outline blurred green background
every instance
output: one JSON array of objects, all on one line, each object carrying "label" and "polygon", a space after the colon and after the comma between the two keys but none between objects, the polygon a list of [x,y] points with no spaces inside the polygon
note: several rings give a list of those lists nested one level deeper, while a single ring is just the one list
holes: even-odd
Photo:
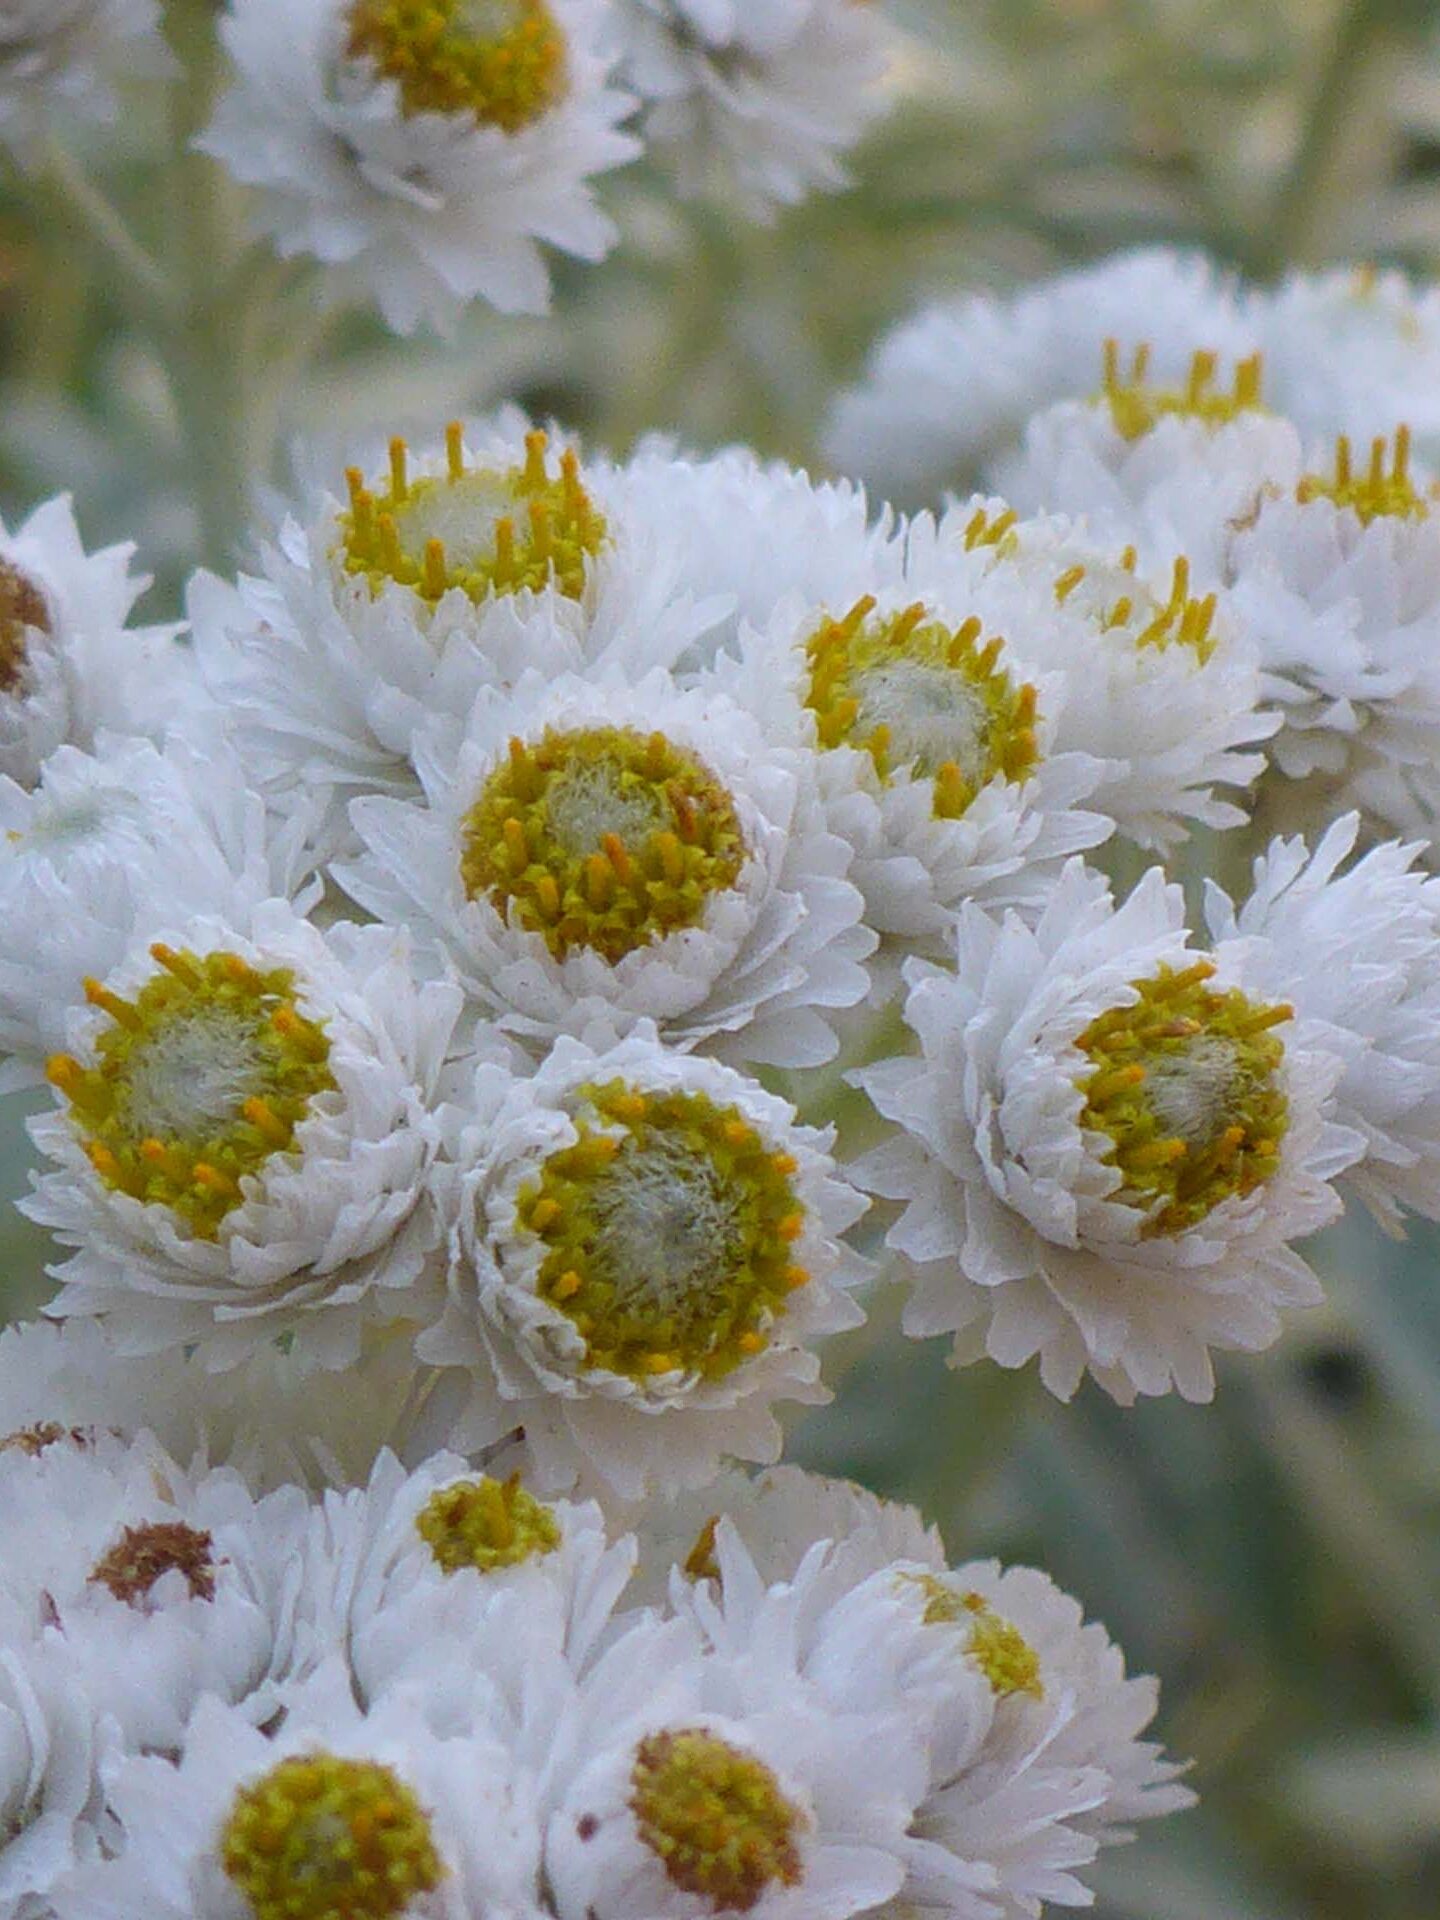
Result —
[{"label": "blurred green background", "polygon": [[[1366,256],[1432,273],[1440,260],[1440,5],[1405,0],[889,0],[903,34],[892,114],[853,158],[854,192],[813,201],[765,229],[673,202],[660,178],[634,168],[609,185],[625,242],[602,268],[561,267],[554,318],[511,323],[477,312],[454,344],[393,342],[365,316],[324,316],[310,287],[248,255],[206,283],[180,329],[157,341],[67,202],[35,183],[0,191],[0,508],[8,518],[45,493],[72,488],[88,539],[137,538],[158,582],[144,611],[163,614],[197,555],[222,564],[237,551],[241,466],[254,459],[287,480],[286,431],[331,443],[516,398],[622,451],[638,433],[662,427],[703,448],[734,439],[812,462],[825,405],[881,328],[929,292],[1017,283],[1140,240],[1197,244],[1263,278],[1293,264]],[[1397,1248],[1356,1220],[1315,1249],[1332,1299],[1268,1356],[1224,1362],[1214,1408],[1162,1403],[1123,1413],[1087,1389],[1069,1409],[1050,1402],[1033,1379],[985,1367],[949,1374],[940,1348],[883,1340],[854,1351],[840,1401],[796,1430],[797,1456],[923,1503],[960,1557],[992,1551],[1045,1564],[1165,1684],[1161,1728],[1173,1751],[1192,1754],[1204,1805],[1106,1860],[1098,1909],[1104,1920],[1434,1920],[1440,1906],[1440,1244],[1427,1229]],[[92,160],[114,198],[160,257],[185,238],[178,209],[204,203],[220,225],[239,217],[204,161],[169,167],[172,197],[152,191],[157,164],[203,115],[203,61],[172,104],[155,92]],[[264,366],[265,402],[245,420],[194,376],[206,344],[234,337]],[[6,1311],[18,1315],[43,1298],[43,1241],[6,1204],[0,1217]],[[4,1200],[24,1187],[26,1156],[16,1101],[0,1110]],[[170,0],[176,30],[203,39],[211,0]]]}]

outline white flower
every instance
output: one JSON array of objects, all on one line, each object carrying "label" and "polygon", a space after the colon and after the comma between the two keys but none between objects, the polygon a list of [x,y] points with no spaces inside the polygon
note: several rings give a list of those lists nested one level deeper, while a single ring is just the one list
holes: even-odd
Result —
[{"label": "white flower", "polygon": [[878,13],[847,0],[622,0],[618,22],[625,50],[624,78],[647,102],[641,129],[655,156],[671,169],[683,194],[733,194],[753,219],[771,218],[775,207],[799,203],[813,188],[836,189],[849,183],[841,158],[885,105],[877,85],[885,70],[889,39]]},{"label": "white flower", "polygon": [[443,1172],[453,1228],[448,1311],[417,1343],[422,1359],[471,1373],[474,1391],[451,1440],[465,1454],[522,1428],[539,1486],[571,1486],[584,1471],[630,1499],[649,1488],[697,1485],[715,1474],[721,1454],[773,1461],[781,1440],[771,1407],[775,1400],[822,1401],[813,1341],[863,1318],[845,1294],[863,1268],[838,1239],[865,1210],[860,1197],[833,1177],[828,1136],[796,1124],[792,1108],[720,1064],[660,1048],[653,1028],[601,1051],[563,1039],[529,1082],[482,1067],[466,1107],[453,1111]]},{"label": "white flower", "polygon": [[1414,869],[1420,848],[1390,844],[1374,849],[1340,872],[1356,845],[1360,821],[1352,814],[1335,823],[1310,854],[1301,840],[1277,840],[1255,864],[1252,889],[1239,910],[1213,882],[1208,885],[1207,916],[1214,939],[1252,942],[1245,970],[1267,996],[1290,1001],[1324,1035],[1324,1045],[1346,1063],[1335,1094],[1334,1117],[1364,1137],[1365,1156],[1342,1178],[1388,1231],[1401,1233],[1403,1209],[1440,1218],[1440,881]]},{"label": "white flower", "polygon": [[251,1703],[260,1719],[274,1706],[268,1684],[283,1674],[290,1656],[296,1558],[306,1514],[304,1495],[288,1487],[256,1501],[237,1474],[223,1468],[188,1479],[148,1436],[127,1443],[94,1428],[66,1429],[47,1423],[18,1431],[0,1449],[0,1514],[10,1550],[0,1577],[0,1591],[15,1622],[60,1684],[75,1684],[95,1715],[112,1715],[130,1743],[165,1748],[174,1744],[195,1701],[204,1691]]},{"label": "white flower", "polygon": [[1055,402],[1093,394],[1100,386],[1103,344],[1111,337],[1133,347],[1138,323],[1152,344],[1156,376],[1180,381],[1198,349],[1236,360],[1255,349],[1255,328],[1240,312],[1233,291],[1202,256],[1148,250],[1123,254],[1005,298],[983,293],[932,305],[896,327],[874,350],[864,384],[839,399],[827,437],[827,455],[840,470],[862,475],[883,494],[932,499],[950,486],[958,491],[1018,442],[1028,417]]},{"label": "white flower", "polygon": [[443,981],[420,987],[411,972],[405,935],[392,929],[339,927],[326,938],[274,901],[255,911],[246,934],[202,918],[132,954],[71,1018],[71,1051],[50,1064],[60,1107],[30,1123],[36,1143],[56,1164],[24,1207],[77,1250],[57,1273],[64,1282],[55,1312],[104,1315],[121,1351],[142,1353],[193,1342],[221,1369],[283,1333],[308,1364],[342,1368],[355,1360],[365,1319],[423,1318],[438,1228],[424,1188],[437,1137],[433,1110],[461,996]]},{"label": "white flower", "polygon": [[958,1360],[983,1354],[1014,1367],[1038,1354],[1044,1384],[1068,1399],[1087,1369],[1116,1400],[1175,1389],[1198,1401],[1213,1393],[1210,1348],[1261,1349],[1279,1335],[1279,1309],[1319,1299],[1318,1281],[1289,1243],[1332,1220],[1341,1207],[1330,1181],[1361,1155],[1362,1138],[1324,1117],[1342,1065],[1312,1025],[1249,987],[1245,942],[1225,943],[1208,959],[1189,950],[1181,892],[1153,869],[1117,909],[1104,882],[1073,861],[1034,929],[969,908],[959,917],[954,973],[912,962],[906,1016],[923,1052],[866,1068],[856,1077],[900,1134],[851,1171],[873,1190],[906,1203],[888,1239],[915,1269],[906,1329],[917,1336],[956,1331]]},{"label": "white flower", "polygon": [[[113,1920],[113,1916],[145,1914],[151,1920],[237,1920],[293,1912],[298,1861],[303,1861],[306,1896],[317,1919],[405,1913],[407,1920],[471,1920],[477,1914],[504,1914],[508,1920],[540,1920],[538,1818],[527,1783],[515,1776],[499,1743],[481,1729],[441,1737],[432,1732],[420,1702],[397,1690],[362,1716],[338,1661],[286,1693],[284,1724],[268,1739],[237,1710],[211,1698],[201,1701],[187,1730],[178,1764],[158,1756],[129,1757],[111,1771],[110,1799],[126,1836],[119,1857],[74,1872],[53,1892],[59,1920]],[[356,1856],[369,1875],[370,1906],[355,1906]]]},{"label": "white flower", "polygon": [[52,125],[74,118],[111,124],[119,111],[114,83],[124,75],[166,72],[171,64],[161,36],[159,0],[8,0],[0,25],[0,141],[22,154]]},{"label": "white flower", "polygon": [[186,651],[175,643],[173,628],[128,629],[125,622],[150,580],[128,572],[134,549],[127,544],[85,553],[69,499],[61,495],[40,506],[12,534],[0,526],[0,772],[24,787],[35,784],[42,762],[63,742],[90,749],[103,728],[118,734],[156,735],[194,703],[193,667]]},{"label": "white flower", "polygon": [[296,896],[303,911],[318,890],[306,882],[308,821],[302,812],[284,827],[271,819],[224,740],[213,730],[184,739],[172,735],[162,752],[145,741],[104,736],[93,755],[62,745],[42,763],[32,790],[0,775],[0,1051],[10,1056],[0,1066],[0,1091],[42,1083],[46,1059],[65,1047],[68,1010],[83,997],[85,978],[105,976],[122,961],[139,933],[173,917],[176,907],[238,920],[266,898]]},{"label": "white flower", "polygon": [[464,305],[480,297],[505,312],[544,312],[550,284],[539,241],[587,260],[601,259],[613,243],[616,229],[595,203],[589,179],[634,157],[640,143],[616,128],[634,102],[606,83],[612,57],[600,49],[608,11],[596,0],[499,0],[483,9],[451,0],[425,6],[369,0],[234,0],[220,30],[233,67],[232,82],[200,144],[241,180],[260,189],[257,219],[283,257],[309,253],[335,270],[336,285],[372,294],[391,329],[408,334],[426,319],[447,331]]},{"label": "white flower", "polygon": [[78,1686],[48,1669],[37,1648],[12,1642],[0,1651],[0,1831],[7,1839],[0,1857],[0,1909],[19,1920],[41,1920],[52,1912],[47,1897],[56,1880],[80,1860],[93,1858],[98,1851],[105,1807],[97,1769],[114,1736],[114,1727],[100,1722]]},{"label": "white flower", "polygon": [[408,924],[446,955],[474,999],[503,1026],[537,1047],[600,1016],[624,1026],[649,1015],[672,1046],[707,1049],[735,1061],[809,1067],[833,1057],[838,1043],[826,1013],[863,999],[875,937],[862,923],[864,902],[847,877],[851,848],[828,827],[813,780],[813,755],[768,747],[757,723],[729,700],[701,690],[681,691],[658,671],[638,684],[527,674],[508,696],[488,691],[477,700],[457,750],[439,728],[416,740],[416,760],[429,805],[362,797],[350,812],[368,853],[336,874],[359,903],[387,922]]}]

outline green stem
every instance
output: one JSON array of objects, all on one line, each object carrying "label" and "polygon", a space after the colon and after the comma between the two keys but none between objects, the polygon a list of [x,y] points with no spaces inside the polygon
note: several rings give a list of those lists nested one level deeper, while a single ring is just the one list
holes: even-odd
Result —
[{"label": "green stem", "polygon": [[131,231],[122,213],[80,166],[71,153],[56,141],[46,148],[45,178],[66,209],[124,274],[125,289],[134,304],[151,314],[162,313],[173,307],[176,289],[162,265],[156,261]]}]

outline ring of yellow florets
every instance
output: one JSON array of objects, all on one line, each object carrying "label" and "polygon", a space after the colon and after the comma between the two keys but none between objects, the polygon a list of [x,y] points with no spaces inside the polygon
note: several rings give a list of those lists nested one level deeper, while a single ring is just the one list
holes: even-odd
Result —
[{"label": "ring of yellow florets", "polygon": [[215,1570],[211,1533],[177,1522],[154,1522],[124,1529],[118,1541],[101,1557],[89,1575],[90,1583],[105,1586],[115,1597],[134,1607],[141,1603],[159,1579],[172,1570],[182,1573],[192,1598],[214,1600]]},{"label": "ring of yellow florets", "polygon": [[[1061,574],[1054,583],[1057,602],[1063,605],[1084,586],[1091,590],[1093,615],[1102,631],[1110,632],[1129,627],[1134,629],[1130,637],[1135,648],[1164,651],[1175,646],[1189,649],[1202,666],[1213,656],[1217,643],[1214,624],[1218,598],[1214,593],[1199,598],[1190,594],[1190,563],[1184,555],[1174,561],[1170,598],[1162,605],[1155,601],[1143,587],[1127,578],[1113,599],[1089,577],[1091,570],[1079,562]],[[1119,571],[1122,576],[1134,576],[1138,551],[1131,545],[1120,556]]]},{"label": "ring of yellow florets", "polygon": [[1299,483],[1295,497],[1303,505],[1323,498],[1355,514],[1365,526],[1379,516],[1419,521],[1429,517],[1434,495],[1419,492],[1410,471],[1411,433],[1404,425],[1395,433],[1392,457],[1387,464],[1388,447],[1384,436],[1373,439],[1368,467],[1358,470],[1353,466],[1351,442],[1343,434],[1337,440],[1333,475],[1306,475]]},{"label": "ring of yellow florets", "polygon": [[586,1342],[586,1365],[641,1381],[680,1371],[718,1380],[762,1351],[791,1294],[809,1278],[791,1259],[806,1218],[793,1183],[794,1157],[774,1150],[739,1109],[717,1104],[701,1093],[644,1091],[618,1080],[577,1090],[576,1143],[548,1157],[539,1178],[518,1195],[518,1220],[544,1247],[537,1284],[539,1294],[572,1321]]},{"label": "ring of yellow florets", "polygon": [[749,1912],[771,1886],[794,1887],[804,1875],[798,1840],[806,1822],[800,1809],[785,1796],[772,1770],[762,1760],[699,1728],[654,1733],[639,1743],[631,1776],[630,1805],[641,1841],[659,1858],[672,1884],[708,1902],[716,1912]]},{"label": "ring of yellow florets", "polygon": [[561,1530],[553,1509],[538,1501],[520,1487],[518,1475],[502,1483],[485,1475],[437,1489],[417,1515],[416,1528],[441,1570],[448,1575],[469,1567],[487,1573],[556,1551],[561,1541]]},{"label": "ring of yellow florets", "polygon": [[1162,418],[1179,416],[1194,419],[1211,428],[1227,425],[1243,413],[1262,410],[1262,356],[1257,353],[1237,363],[1230,391],[1216,387],[1218,356],[1209,350],[1194,353],[1185,383],[1173,388],[1148,384],[1151,348],[1145,344],[1135,348],[1128,374],[1122,370],[1119,343],[1111,338],[1104,344],[1101,401],[1108,406],[1115,428],[1125,440],[1134,441],[1153,430]]},{"label": "ring of yellow florets", "polygon": [[545,0],[351,0],[347,51],[352,58],[367,60],[382,77],[398,82],[403,110],[407,113],[470,113],[477,125],[514,133],[543,116],[563,98],[566,85],[566,38]]},{"label": "ring of yellow florets", "polygon": [[88,1156],[104,1185],[140,1201],[168,1206],[201,1238],[214,1238],[225,1216],[244,1201],[240,1181],[293,1147],[295,1132],[315,1096],[334,1087],[324,1029],[295,1008],[296,976],[286,968],[259,970],[232,952],[199,956],[157,945],[151,949],[161,968],[130,1001],[88,980],[87,998],[111,1017],[95,1041],[96,1063],[89,1068],[70,1055],[55,1055],[48,1064],[49,1079],[65,1094]]},{"label": "ring of yellow florets", "polygon": [[867,752],[882,783],[901,770],[933,781],[935,817],[959,818],[990,779],[1022,782],[1039,763],[1034,686],[1015,683],[999,662],[1002,642],[996,637],[981,646],[981,621],[972,617],[956,630],[927,616],[919,602],[898,614],[871,619],[876,601],[866,596],[842,620],[827,620],[806,644],[809,678],[804,704],[816,715],[819,744],[827,750],[846,744]]},{"label": "ring of yellow florets", "polygon": [[1163,966],[1153,978],[1133,983],[1140,998],[1134,1006],[1112,1008],[1093,1021],[1075,1042],[1094,1064],[1075,1082],[1086,1098],[1079,1125],[1111,1139],[1103,1160],[1120,1171],[1124,1182],[1111,1198],[1147,1213],[1145,1237],[1183,1234],[1230,1196],[1246,1196],[1277,1172],[1289,1106],[1276,1081],[1285,1047],[1271,1030],[1294,1016],[1290,1006],[1255,1003],[1237,990],[1215,991],[1206,985],[1216,968],[1204,960],[1182,971]]},{"label": "ring of yellow florets", "polygon": [[20,570],[8,561],[0,560],[0,694],[14,693],[23,679],[27,660],[28,636],[33,630],[48,635],[51,631],[51,617],[46,599],[37,586]]},{"label": "ring of yellow florets", "polygon": [[584,592],[587,560],[598,554],[606,538],[606,523],[585,489],[574,449],[563,450],[555,478],[547,471],[547,434],[538,430],[526,435],[526,462],[508,469],[466,468],[461,427],[454,422],[447,429],[447,472],[411,477],[405,441],[392,440],[389,477],[382,492],[373,491],[358,468],[348,470],[349,508],[339,516],[339,555],[347,573],[365,579],[375,597],[392,581],[404,585],[433,607],[448,592],[459,589],[477,606],[493,595],[555,587],[563,596],[578,600]]},{"label": "ring of yellow florets", "polygon": [[996,1612],[978,1591],[959,1591],[934,1574],[904,1576],[924,1591],[925,1603],[922,1618],[925,1625],[952,1624],[968,1626],[966,1654],[981,1669],[997,1699],[1022,1694],[1038,1700],[1044,1697],[1039,1656],[1014,1624]]},{"label": "ring of yellow florets", "polygon": [[734,887],[748,853],[731,796],[698,758],[657,732],[647,735],[624,728],[602,727],[570,731],[548,730],[537,743],[511,739],[508,756],[491,775],[463,825],[461,877],[469,898],[486,897],[504,919],[514,914],[525,928],[541,935],[556,960],[578,947],[595,951],[612,965],[640,947],[702,922],[709,897]]},{"label": "ring of yellow florets", "polygon": [[223,1870],[259,1920],[392,1920],[439,1885],[444,1870],[432,1836],[430,1821],[413,1792],[389,1767],[373,1762],[318,1753],[287,1758],[237,1794],[220,1836],[219,1849]]}]

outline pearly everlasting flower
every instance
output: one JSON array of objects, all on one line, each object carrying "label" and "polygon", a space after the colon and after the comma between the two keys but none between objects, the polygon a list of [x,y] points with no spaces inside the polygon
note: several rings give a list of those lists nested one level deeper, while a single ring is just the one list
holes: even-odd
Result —
[{"label": "pearly everlasting flower", "polygon": [[115,83],[123,75],[167,72],[170,62],[160,31],[159,0],[9,0],[0,23],[0,143],[24,154],[53,124],[75,119],[111,124],[119,111]]},{"label": "pearly everlasting flower", "polygon": [[1182,381],[1197,350],[1235,361],[1254,351],[1257,333],[1229,286],[1203,257],[1155,249],[1126,253],[1004,298],[985,293],[934,304],[897,326],[874,350],[865,380],[836,404],[827,436],[827,454],[840,470],[862,475],[884,494],[932,499],[948,488],[961,490],[1017,445],[1029,417],[1056,402],[1087,396],[1097,388],[1105,340],[1132,341],[1137,316],[1143,316],[1157,377]]},{"label": "pearly everlasting flower", "polygon": [[969,908],[960,915],[953,973],[910,962],[906,1016],[921,1056],[887,1060],[856,1075],[879,1112],[900,1130],[853,1171],[872,1190],[905,1203],[888,1241],[911,1267],[914,1291],[905,1322],[912,1335],[957,1333],[957,1360],[988,1356],[1012,1368],[1038,1355],[1044,1384],[1067,1399],[1088,1370],[1116,1400],[1176,1390],[1199,1401],[1213,1393],[1210,1348],[1258,1350],[1279,1336],[1281,1309],[1319,1299],[1318,1281],[1290,1244],[1335,1218],[1341,1205],[1331,1181],[1362,1154],[1362,1137],[1327,1117],[1342,1065],[1318,1028],[1248,975],[1243,940],[1200,958],[1188,946],[1181,893],[1153,869],[1121,907],[1078,861],[1071,864],[1034,929]]},{"label": "pearly everlasting flower", "polygon": [[86,554],[68,497],[60,496],[40,506],[12,533],[0,526],[0,774],[26,788],[35,785],[43,761],[63,743],[92,749],[100,732],[155,735],[187,712],[194,699],[191,664],[170,628],[129,629],[126,622],[150,580],[129,573],[134,548],[125,544]]},{"label": "pearly everlasting flower", "polygon": [[122,1352],[143,1353],[195,1342],[213,1367],[232,1366],[262,1343],[285,1334],[309,1365],[344,1367],[355,1361],[366,1319],[421,1318],[439,1232],[424,1186],[438,1139],[433,1107],[461,1000],[452,986],[414,980],[404,934],[385,928],[338,928],[325,937],[275,902],[252,915],[247,934],[203,918],[135,951],[72,1015],[71,1050],[50,1062],[58,1108],[30,1123],[36,1144],[55,1164],[24,1208],[76,1250],[60,1269],[59,1314],[103,1314]]},{"label": "pearly everlasting flower", "polygon": [[521,1427],[538,1486],[563,1488],[585,1473],[629,1499],[648,1489],[700,1484],[716,1472],[720,1454],[772,1460],[780,1447],[773,1402],[824,1399],[813,1342],[864,1317],[845,1295],[863,1269],[839,1239],[865,1209],[860,1197],[834,1177],[827,1135],[796,1124],[793,1109],[719,1063],[663,1049],[650,1026],[603,1051],[563,1038],[530,1081],[482,1066],[467,1104],[450,1112],[441,1188],[452,1225],[448,1306],[442,1320],[416,1341],[422,1360],[470,1373],[473,1390],[450,1441],[462,1453],[492,1444]]},{"label": "pearly everlasting flower", "polygon": [[711,1050],[735,1061],[807,1067],[832,1058],[839,1045],[826,1014],[864,997],[875,936],[862,922],[863,898],[847,877],[852,850],[827,824],[807,754],[768,747],[758,723],[731,701],[701,689],[682,691],[658,671],[638,683],[527,674],[508,694],[482,693],[456,750],[438,728],[415,743],[428,805],[368,797],[353,802],[351,818],[368,851],[336,874],[350,894],[383,921],[409,924],[446,958],[485,1013],[538,1049],[598,1017],[622,1027],[650,1016],[671,1045]]},{"label": "pearly everlasting flower", "polygon": [[877,83],[885,73],[888,37],[876,10],[844,0],[621,0],[618,22],[625,52],[624,77],[646,104],[640,127],[655,157],[672,171],[683,194],[735,196],[752,218],[773,218],[773,208],[801,202],[812,189],[837,189],[849,183],[841,159],[884,105]]},{"label": "pearly everlasting flower", "polygon": [[1333,1100],[1335,1117],[1364,1140],[1364,1155],[1341,1182],[1365,1202],[1382,1226],[1398,1235],[1405,1210],[1440,1218],[1440,938],[1440,881],[1414,869],[1420,848],[1391,843],[1371,850],[1349,865],[1360,827],[1353,813],[1332,825],[1310,854],[1301,840],[1277,840],[1255,864],[1252,888],[1240,909],[1211,881],[1206,912],[1214,939],[1248,941],[1247,973],[1268,996],[1287,1000],[1324,1035],[1324,1045],[1346,1063]]},{"label": "pearly everlasting flower", "polygon": [[607,10],[595,0],[503,0],[481,9],[459,0],[233,0],[220,31],[232,65],[232,83],[200,143],[240,180],[259,189],[258,222],[284,258],[309,253],[336,271],[336,282],[372,295],[391,329],[407,334],[427,320],[447,331],[465,305],[480,298],[506,312],[544,312],[550,285],[539,242],[592,261],[612,246],[616,229],[595,203],[590,178],[632,159],[640,143],[617,129],[633,100],[607,83],[612,56],[602,48]]},{"label": "pearly everlasting flower", "polygon": [[282,827],[248,788],[242,765],[220,737],[172,737],[161,751],[146,741],[104,736],[93,755],[62,745],[41,764],[33,789],[0,775],[0,1049],[9,1056],[0,1066],[0,1090],[43,1083],[46,1059],[64,1048],[67,1013],[83,996],[85,978],[108,975],[146,928],[173,916],[175,903],[237,921],[265,899],[298,895],[300,907],[313,902],[316,889],[307,879],[307,818],[302,812]]}]

